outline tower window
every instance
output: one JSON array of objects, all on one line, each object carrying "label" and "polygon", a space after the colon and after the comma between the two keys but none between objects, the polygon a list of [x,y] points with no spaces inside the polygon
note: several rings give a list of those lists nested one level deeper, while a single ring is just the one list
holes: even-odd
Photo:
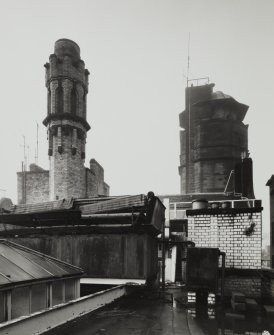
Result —
[{"label": "tower window", "polygon": [[57,113],[59,114],[63,113],[63,89],[61,85],[62,84],[59,84],[57,90],[56,94],[57,100]]},{"label": "tower window", "polygon": [[74,86],[71,93],[71,113],[74,115],[78,114],[76,113],[77,105],[77,96],[76,87]]}]

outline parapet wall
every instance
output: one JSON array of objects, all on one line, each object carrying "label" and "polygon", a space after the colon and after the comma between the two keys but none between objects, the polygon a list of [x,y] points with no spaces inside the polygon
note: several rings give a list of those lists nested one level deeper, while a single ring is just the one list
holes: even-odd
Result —
[{"label": "parapet wall", "polygon": [[82,268],[85,272],[85,277],[98,278],[114,278],[137,279],[146,279],[151,278],[157,275],[158,268],[157,239],[146,233],[123,233],[81,234],[67,234],[66,229],[58,231],[56,227],[54,235],[50,234],[41,234],[34,236],[22,236],[11,238],[9,240],[32,249],[43,253]]},{"label": "parapet wall", "polygon": [[36,203],[49,201],[49,171],[41,170],[42,171],[37,171],[17,172],[17,200],[18,204],[25,203]]},{"label": "parapet wall", "polygon": [[262,296],[264,300],[268,302],[273,304],[274,302],[274,270],[272,269],[264,269],[262,272]]},{"label": "parapet wall", "polygon": [[193,241],[197,247],[210,247],[217,248],[226,253],[226,267],[240,269],[261,269],[261,243],[262,217],[261,212],[262,208],[247,208],[243,209],[231,209],[227,210],[217,209],[187,210],[188,222],[188,236],[189,240]]}]

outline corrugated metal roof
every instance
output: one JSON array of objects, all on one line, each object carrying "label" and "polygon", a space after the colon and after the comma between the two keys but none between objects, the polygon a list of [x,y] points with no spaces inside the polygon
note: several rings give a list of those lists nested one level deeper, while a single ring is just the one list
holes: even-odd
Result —
[{"label": "corrugated metal roof", "polygon": [[142,194],[138,195],[132,196],[127,196],[115,198],[90,204],[85,204],[80,206],[80,209],[83,215],[102,213],[128,212],[132,212],[132,209],[145,209],[147,202],[147,197]]},{"label": "corrugated metal roof", "polygon": [[10,213],[13,214],[23,214],[30,213],[47,212],[59,210],[65,210],[72,209],[74,205],[74,200],[72,199],[63,199],[61,200],[53,201],[37,203],[35,204],[28,204],[14,205]]},{"label": "corrugated metal roof", "polygon": [[83,275],[83,270],[79,268],[28,248],[6,240],[0,240],[0,286],[10,284],[26,281],[30,281],[47,279],[79,275]]}]

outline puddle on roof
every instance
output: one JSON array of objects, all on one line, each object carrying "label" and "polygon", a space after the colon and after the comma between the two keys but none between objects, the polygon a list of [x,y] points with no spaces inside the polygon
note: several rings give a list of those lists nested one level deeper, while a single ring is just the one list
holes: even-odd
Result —
[{"label": "puddle on roof", "polygon": [[270,335],[268,334],[274,335],[274,318],[268,319],[264,312],[260,309],[254,313],[248,313],[244,314],[238,313],[233,312],[231,308],[228,306],[223,310],[219,308],[214,305],[210,306],[210,304],[207,308],[203,308],[203,306],[193,306],[187,308],[188,315],[192,317],[197,323],[206,335]]}]

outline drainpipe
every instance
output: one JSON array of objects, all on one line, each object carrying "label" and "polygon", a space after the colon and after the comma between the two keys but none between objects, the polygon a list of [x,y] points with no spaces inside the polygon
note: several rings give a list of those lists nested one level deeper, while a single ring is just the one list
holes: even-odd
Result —
[{"label": "drainpipe", "polygon": [[165,222],[163,219],[162,232],[162,289],[164,292],[165,288]]},{"label": "drainpipe", "polygon": [[222,265],[221,282],[221,302],[223,305],[224,301],[224,294],[225,278],[225,256],[226,256],[225,252],[220,252],[220,254],[222,257]]}]

